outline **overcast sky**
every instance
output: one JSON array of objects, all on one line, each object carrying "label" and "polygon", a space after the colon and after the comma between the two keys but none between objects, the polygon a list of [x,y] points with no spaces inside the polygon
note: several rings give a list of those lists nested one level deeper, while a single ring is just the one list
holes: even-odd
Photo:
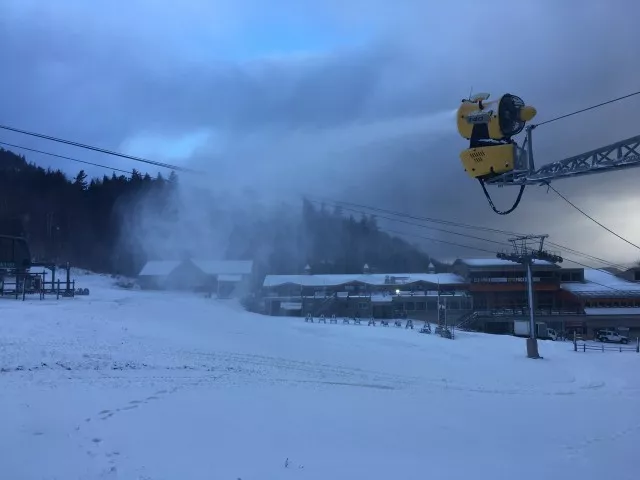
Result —
[{"label": "overcast sky", "polygon": [[[538,108],[540,121],[639,89],[637,28],[640,3],[633,0],[595,0],[449,1],[437,6],[425,0],[368,1],[360,0],[173,0],[1,0],[0,11],[0,123],[198,169],[209,174],[203,177],[216,192],[250,192],[254,198],[283,201],[301,192],[428,216],[516,231],[551,234],[551,240],[618,263],[640,259],[640,252],[590,222],[545,188],[530,188],[517,212],[504,218],[491,212],[476,181],[465,175],[457,154],[467,146],[456,133],[453,112],[470,90],[517,94]],[[540,165],[638,134],[639,97],[536,129],[536,160]],[[554,186],[603,223],[640,245],[640,169],[558,182]],[[0,140],[127,169],[143,165],[1,131]],[[384,224],[390,228],[492,249],[495,245],[408,226]],[[425,248],[438,257],[485,256],[480,252],[425,242]],[[75,173],[81,165],[26,152],[28,159]],[[508,206],[518,192],[511,188],[492,191],[500,208]],[[102,175],[102,169],[87,169],[92,175]]]}]

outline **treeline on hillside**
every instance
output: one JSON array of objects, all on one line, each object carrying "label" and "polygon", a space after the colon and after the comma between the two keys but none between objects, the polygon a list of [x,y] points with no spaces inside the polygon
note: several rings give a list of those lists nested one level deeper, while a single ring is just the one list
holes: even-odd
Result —
[{"label": "treeline on hillside", "polygon": [[[89,180],[83,170],[71,179],[59,170],[45,169],[30,163],[24,157],[0,148],[0,220],[20,218],[23,222],[34,259],[38,261],[69,262],[73,265],[101,272],[136,275],[149,257],[151,250],[145,243],[150,234],[136,235],[133,231],[148,217],[161,218],[165,229],[183,231],[185,223],[179,221],[190,217],[193,208],[206,210],[200,219],[211,218],[212,225],[184,236],[169,246],[176,245],[174,258],[200,249],[194,242],[216,228],[224,200],[215,205],[214,197],[206,192],[205,200],[189,204],[174,201],[178,190],[188,188],[180,185],[177,174],[172,173],[165,179],[161,174],[154,178],[136,171],[130,176],[112,174]],[[225,236],[227,246],[224,256],[229,259],[254,259],[258,274],[283,274],[302,273],[307,264],[314,273],[361,273],[366,262],[373,272],[425,272],[431,259],[418,248],[379,229],[375,217],[363,215],[360,219],[345,215],[340,208],[331,209],[304,201],[302,207],[289,205],[266,215],[237,221]],[[152,237],[161,240],[165,235],[160,231]],[[195,245],[186,245],[191,240]]]},{"label": "treeline on hillside", "polygon": [[[291,218],[282,217],[274,220],[268,225],[255,226],[263,234],[253,238],[257,241],[248,244],[241,242],[241,238],[248,238],[248,231],[241,229],[233,231],[228,256],[235,258],[254,258],[259,269],[275,274],[303,273],[307,264],[314,274],[362,273],[366,263],[372,272],[391,273],[405,273],[426,272],[431,260],[440,272],[447,267],[432,259],[425,252],[403,240],[381,231],[374,216],[363,215],[359,218],[345,215],[340,207],[328,208],[323,205],[317,207],[308,200],[303,200],[302,214]],[[267,254],[259,255],[260,250]]]},{"label": "treeline on hillside", "polygon": [[149,194],[159,199],[168,197],[177,184],[177,177],[173,172],[166,180],[161,174],[154,178],[135,171],[129,176],[114,174],[97,179],[89,179],[82,169],[74,178],[69,178],[60,170],[44,169],[26,161],[25,157],[0,148],[0,219],[21,219],[31,248],[33,258],[37,261],[66,262],[96,271],[129,274],[136,273],[137,263],[119,247],[121,240],[120,232],[122,213],[135,206],[136,200]]}]

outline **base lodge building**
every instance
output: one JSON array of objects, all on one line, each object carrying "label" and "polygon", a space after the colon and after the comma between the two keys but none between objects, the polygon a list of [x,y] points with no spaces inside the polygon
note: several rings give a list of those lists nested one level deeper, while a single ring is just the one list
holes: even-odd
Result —
[{"label": "base lodge building", "polygon": [[[405,313],[411,318],[438,322],[438,302],[444,308],[447,324],[492,333],[511,333],[513,319],[528,318],[526,268],[522,265],[499,259],[458,259],[453,264],[451,273],[437,273],[431,264],[427,273],[393,274],[370,273],[366,264],[362,274],[339,274],[313,275],[308,266],[304,275],[267,275],[264,281],[261,306],[264,313],[271,315],[320,316],[393,318]],[[640,266],[615,275],[604,270],[581,268],[564,268],[552,263],[539,260],[533,264],[534,302],[537,319],[560,331],[587,334],[602,328],[628,328],[631,334],[640,332]]]}]

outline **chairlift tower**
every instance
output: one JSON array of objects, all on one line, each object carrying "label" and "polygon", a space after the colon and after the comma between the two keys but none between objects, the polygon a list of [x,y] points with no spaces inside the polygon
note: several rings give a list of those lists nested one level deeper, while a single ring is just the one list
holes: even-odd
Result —
[{"label": "chairlift tower", "polygon": [[550,262],[554,264],[562,263],[563,259],[561,256],[544,250],[544,241],[549,235],[533,235],[519,236],[509,239],[513,248],[511,253],[498,253],[497,258],[506,260],[526,266],[529,310],[530,322],[530,335],[527,339],[527,356],[530,358],[540,358],[538,348],[535,321],[533,291],[534,293],[532,270],[532,266],[536,260],[540,260]]}]

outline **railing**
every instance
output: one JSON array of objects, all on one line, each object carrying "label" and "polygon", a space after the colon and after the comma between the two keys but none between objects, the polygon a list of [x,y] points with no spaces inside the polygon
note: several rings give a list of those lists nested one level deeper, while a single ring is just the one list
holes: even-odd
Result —
[{"label": "railing", "polygon": [[313,312],[313,316],[317,316],[323,313],[331,306],[332,306],[335,300],[335,297],[327,297],[317,306],[314,305]]},{"label": "railing", "polygon": [[75,296],[76,292],[75,283],[75,279],[68,282],[59,280],[55,281],[44,281],[44,274],[32,273],[25,274],[20,274],[9,276],[0,279],[0,297],[5,296],[12,296],[16,299],[20,298],[24,301],[27,295],[38,294],[40,299],[44,299],[46,294],[55,294],[58,299],[62,296],[67,297]]},{"label": "railing", "polygon": [[[462,330],[468,329],[469,326],[475,321],[480,318],[522,317],[526,317],[530,314],[528,308],[518,308],[514,309],[482,310],[475,311],[462,315],[455,324],[457,329]],[[535,316],[584,316],[585,314],[574,310],[568,311],[548,309],[535,309]]]},{"label": "railing", "polygon": [[[529,307],[518,307],[516,308],[503,308],[488,310],[478,310],[486,315],[485,316],[497,317],[504,316],[529,316]],[[539,316],[565,316],[569,315],[573,316],[580,315],[584,315],[583,311],[578,309],[566,310],[562,310],[550,308],[539,307],[534,310],[535,314]]]},{"label": "railing", "polygon": [[621,344],[616,346],[616,345],[607,344],[603,342],[601,345],[591,344],[588,343],[580,337],[579,337],[574,334],[573,345],[574,343],[574,351],[580,351],[584,352],[588,351],[598,351],[605,352],[609,351],[624,352],[633,352],[640,353],[640,338],[636,338],[636,345]]},{"label": "railing", "polygon": [[472,311],[463,315],[459,318],[455,324],[455,327],[459,330],[467,330],[469,325],[473,323],[477,319],[483,317],[485,312],[476,311]]}]

